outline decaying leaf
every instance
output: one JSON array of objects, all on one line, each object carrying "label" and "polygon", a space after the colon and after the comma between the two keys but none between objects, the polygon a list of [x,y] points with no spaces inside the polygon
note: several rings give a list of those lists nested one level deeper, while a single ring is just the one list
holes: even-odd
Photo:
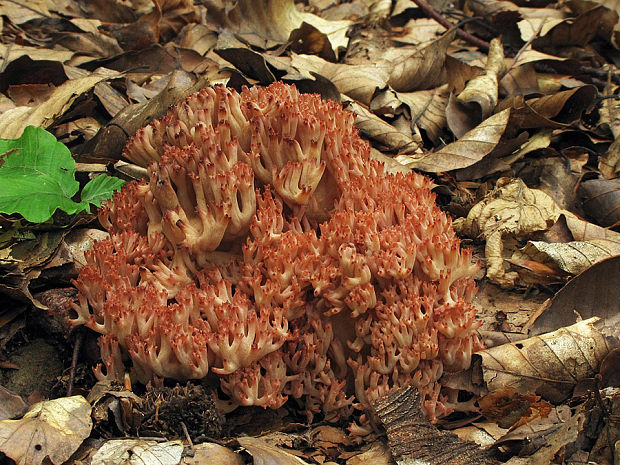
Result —
[{"label": "decaying leaf", "polygon": [[27,405],[24,401],[21,396],[14,394],[10,391],[2,386],[0,386],[0,421],[15,418],[21,415],[27,409]]},{"label": "decaying leaf", "polygon": [[492,391],[477,401],[483,415],[487,419],[496,423],[502,428],[509,428],[513,430],[524,424],[531,422],[535,418],[544,418],[548,416],[553,407],[549,402],[540,400],[540,397],[533,394],[520,394],[513,387],[507,386],[496,391]]},{"label": "decaying leaf", "polygon": [[620,275],[620,255],[598,262],[567,283],[551,300],[548,304],[541,307],[540,311],[533,315],[531,321],[525,329],[529,331],[529,335],[538,335],[549,332],[561,327],[572,325],[579,319],[597,317],[602,319],[603,331],[608,335],[616,338],[620,338],[620,286],[610,286],[610,280],[612,281]]},{"label": "decaying leaf", "polygon": [[91,407],[81,395],[40,402],[31,407],[21,420],[0,420],[0,451],[15,461],[17,465],[40,465],[47,457],[54,465],[59,465],[65,462],[77,449],[85,438],[89,436],[92,426],[90,415]]},{"label": "decaying leaf", "polygon": [[270,444],[260,438],[250,437],[240,437],[237,440],[242,447],[247,450],[250,455],[254,458],[254,462],[257,463],[287,465],[307,465],[307,462],[279,447]]},{"label": "decaying leaf", "polygon": [[497,441],[493,446],[501,449],[508,450],[517,455],[505,463],[512,465],[545,465],[553,462],[557,455],[566,446],[575,442],[584,426],[586,415],[581,407],[574,415],[568,406],[563,405],[552,410],[550,414],[544,417],[537,417],[533,420],[508,433]]},{"label": "decaying leaf", "polygon": [[[485,73],[470,80],[457,98],[451,100],[451,105],[461,107],[456,111],[447,110],[447,117],[448,125],[457,138],[461,138],[466,132],[471,130],[492,114],[498,102],[498,77],[505,69],[503,48],[500,39],[492,39],[485,67]],[[458,122],[454,120],[461,115]]]},{"label": "decaying leaf", "polygon": [[[234,7],[227,11],[220,11],[219,18],[225,18],[225,25],[234,30],[236,34],[251,44],[263,48],[271,48],[272,46],[288,42],[291,35],[295,30],[301,28],[304,23],[311,26],[328,38],[334,53],[347,46],[348,40],[346,34],[352,22],[347,20],[337,21],[329,21],[310,13],[298,11],[293,0],[280,1],[276,0],[240,0]],[[214,5],[209,9],[214,9]]]},{"label": "decaying leaf", "polygon": [[514,179],[502,178],[497,183],[495,189],[471,209],[467,217],[455,220],[454,226],[457,231],[472,238],[484,237],[486,240],[485,253],[487,261],[487,276],[491,281],[504,286],[512,286],[517,276],[515,272],[506,272],[504,268],[504,254],[509,252],[509,247],[505,247],[505,241],[511,238],[521,239],[534,232],[547,230],[557,219],[561,212],[551,197],[540,190],[528,188],[521,179]]},{"label": "decaying leaf", "polygon": [[419,148],[422,144],[421,138],[417,135],[412,136],[404,133],[377,116],[361,105],[354,101],[346,101],[344,107],[356,115],[356,126],[361,132],[369,138],[375,141],[387,151],[397,151],[401,153],[414,153],[419,151]]},{"label": "decaying leaf", "polygon": [[595,240],[585,242],[576,241],[565,243],[550,243],[538,241],[529,241],[525,248],[516,252],[513,255],[512,259],[529,259],[537,261],[544,264],[549,264],[564,271],[569,274],[576,275],[595,263],[612,256],[620,254],[620,244],[604,240]]},{"label": "decaying leaf", "polygon": [[388,83],[391,88],[399,92],[405,92],[436,87],[441,84],[448,47],[455,37],[457,31],[453,30],[448,32],[441,37],[420,49],[394,48],[388,49],[381,58],[391,66],[390,77]]},{"label": "decaying leaf", "polygon": [[240,454],[234,452],[230,449],[215,443],[202,443],[194,446],[193,455],[183,457],[181,464],[184,465],[204,465],[208,464],[227,465],[242,465],[245,463]]},{"label": "decaying leaf", "polygon": [[588,216],[594,219],[600,225],[604,227],[614,226],[620,224],[620,179],[594,179],[582,182],[579,189],[580,194],[584,197],[583,206]]},{"label": "decaying leaf", "polygon": [[436,152],[430,153],[420,159],[406,158],[399,159],[400,162],[414,168],[429,172],[440,172],[464,168],[470,166],[479,161],[487,155],[496,147],[505,131],[510,115],[510,110],[505,110],[486,119],[482,123],[465,134],[458,140],[444,147]]},{"label": "decaying leaf", "polygon": [[562,402],[571,395],[573,388],[578,381],[596,374],[602,360],[619,340],[610,340],[598,329],[604,326],[604,321],[599,318],[591,318],[570,326],[514,343],[506,344],[478,352],[475,356],[481,358],[481,367],[483,379],[489,392],[511,386],[521,394],[536,394],[552,402]]},{"label": "decaying leaf", "polygon": [[56,88],[45,102],[35,107],[22,106],[6,111],[0,115],[0,132],[3,138],[14,139],[20,137],[25,127],[32,125],[46,128],[51,124],[54,119],[66,111],[79,95],[95,86],[100,81],[110,78],[110,74],[102,74],[94,73],[86,77],[66,81],[66,82]]},{"label": "decaying leaf", "polygon": [[183,451],[183,444],[179,441],[158,442],[153,440],[129,439],[123,440],[111,440],[106,442],[93,456],[91,460],[91,465],[106,465],[112,463],[121,463],[124,465],[176,465],[180,463]]},{"label": "decaying leaf", "polygon": [[392,456],[401,463],[424,463],[430,465],[436,465],[448,463],[456,465],[475,464],[493,464],[498,463],[474,443],[462,440],[453,433],[439,430],[425,418],[419,406],[420,398],[419,394],[413,386],[405,386],[400,388],[391,390],[387,395],[380,398],[372,404],[373,415],[376,422],[385,428]]}]

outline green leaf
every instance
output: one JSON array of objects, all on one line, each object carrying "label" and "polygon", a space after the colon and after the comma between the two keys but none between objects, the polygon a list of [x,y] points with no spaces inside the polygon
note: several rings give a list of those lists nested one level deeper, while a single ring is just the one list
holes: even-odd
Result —
[{"label": "green leaf", "polygon": [[17,139],[0,139],[0,194],[0,213],[19,213],[28,221],[38,223],[47,221],[58,208],[70,214],[87,209],[90,203],[99,206],[102,200],[109,198],[114,190],[122,185],[122,180],[105,176],[101,176],[88,183],[82,195],[82,203],[72,201],[79,188],[79,182],[75,180],[75,163],[68,148],[56,140],[53,135],[41,128],[33,126],[29,126],[24,129],[22,136]]},{"label": "green leaf", "polygon": [[102,175],[100,175],[88,182],[83,189],[81,194],[82,204],[89,203],[100,207],[102,201],[109,199],[115,191],[119,189],[123,185],[125,181],[119,178]]},{"label": "green leaf", "polygon": [[0,139],[0,153],[4,154],[4,162],[0,170],[0,211],[4,213],[19,213],[27,220],[33,222],[45,222],[59,208],[70,214],[82,209],[80,205],[70,199],[79,190],[79,184],[75,179],[75,163],[69,150],[52,135],[43,129],[29,125],[18,139]]}]

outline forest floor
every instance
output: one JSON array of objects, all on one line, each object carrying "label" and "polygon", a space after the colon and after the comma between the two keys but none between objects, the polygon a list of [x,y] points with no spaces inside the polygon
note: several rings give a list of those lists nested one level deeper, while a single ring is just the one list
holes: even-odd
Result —
[{"label": "forest floor", "polygon": [[[499,463],[522,464],[573,463],[620,464],[620,211],[620,11],[617,2],[598,0],[547,1],[425,0],[0,0],[0,135],[5,153],[0,161],[0,387],[0,463],[147,464],[282,464]],[[221,83],[240,91],[243,86],[266,85],[280,80],[339,103],[355,115],[360,135],[371,144],[372,155],[393,172],[419,171],[432,179],[439,206],[452,220],[458,235],[482,267],[476,275],[479,335],[486,345],[465,372],[443,374],[442,385],[468,393],[475,406],[469,413],[453,414],[432,425],[421,414],[417,390],[403,386],[370,406],[375,432],[362,438],[349,435],[345,422],[329,423],[316,416],[313,423],[290,402],[276,411],[249,406],[221,416],[205,383],[145,388],[138,384],[97,383],[92,368],[100,358],[95,332],[67,324],[77,292],[72,285],[92,244],[106,236],[94,208],[124,181],[145,177],[146,169],[121,158],[124,145],[136,131],[203,86]],[[58,204],[42,202],[43,180],[20,186],[9,165],[14,146],[25,147],[41,135],[29,126],[45,129],[69,149],[76,164],[69,169],[75,188]],[[83,187],[101,174],[112,176],[92,188]]]}]

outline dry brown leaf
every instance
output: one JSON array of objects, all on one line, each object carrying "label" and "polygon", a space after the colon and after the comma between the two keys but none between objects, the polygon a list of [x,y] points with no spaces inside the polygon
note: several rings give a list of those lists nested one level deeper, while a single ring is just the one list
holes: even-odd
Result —
[{"label": "dry brown leaf", "polygon": [[387,151],[397,151],[401,153],[414,153],[418,151],[422,144],[421,137],[413,137],[404,133],[372,113],[363,106],[354,101],[346,101],[343,107],[356,115],[356,127],[367,137],[375,141]]},{"label": "dry brown leaf", "polygon": [[[526,42],[533,39],[532,44],[535,48],[558,47],[573,45],[584,46],[594,38],[599,30],[599,26],[606,14],[607,10],[603,7],[597,7],[586,12],[573,19],[569,19],[552,24],[558,20],[550,18],[528,18],[526,24],[529,26],[524,26],[524,20],[518,24],[522,34],[522,39]],[[539,24],[530,25],[537,20],[541,22],[542,28],[537,35]]]},{"label": "dry brown leaf", "polygon": [[620,254],[620,243],[615,243],[610,241],[596,240],[584,242],[577,241],[565,243],[550,243],[538,241],[529,241],[525,248],[516,252],[513,255],[512,259],[528,259],[551,265],[573,275],[577,275],[593,264],[612,256]]},{"label": "dry brown leaf", "polygon": [[346,465],[390,465],[393,463],[389,448],[385,441],[386,440],[377,440],[372,443],[370,447],[360,453],[353,456],[347,460]]},{"label": "dry brown leaf", "polygon": [[445,32],[445,28],[432,18],[418,18],[409,20],[407,24],[403,28],[403,32],[394,36],[393,41],[407,44],[418,45],[432,41]]},{"label": "dry brown leaf", "polygon": [[27,408],[27,405],[24,401],[21,396],[14,394],[10,391],[2,386],[0,386],[0,421],[15,418],[22,415]]},{"label": "dry brown leaf", "polygon": [[539,92],[537,77],[533,64],[525,64],[517,66],[513,66],[504,74],[499,83],[499,91],[503,96],[527,95]]},{"label": "dry brown leaf", "polygon": [[65,62],[70,60],[74,56],[74,52],[72,51],[61,49],[60,50],[27,46],[10,43],[8,44],[0,44],[0,55],[3,60],[3,66],[23,56],[26,56],[35,61],[40,60],[45,60]]},{"label": "dry brown leaf", "polygon": [[497,145],[505,131],[510,115],[510,110],[505,110],[486,119],[479,125],[467,133],[460,139],[444,147],[436,152],[429,153],[421,157],[417,156],[398,155],[397,161],[410,167],[428,172],[441,172],[464,168],[470,166],[479,161],[492,151]]},{"label": "dry brown leaf", "polygon": [[610,281],[620,275],[620,255],[600,261],[587,269],[567,283],[560,291],[533,316],[525,329],[529,331],[529,335],[537,335],[552,331],[560,327],[574,324],[577,319],[596,317],[601,317],[603,326],[602,330],[605,334],[620,339],[620,286],[610,285]]},{"label": "dry brown leaf", "polygon": [[594,103],[597,92],[595,86],[588,85],[527,100],[522,96],[511,97],[499,103],[498,108],[512,108],[510,125],[519,128],[561,128],[566,127],[580,119],[583,112],[589,110]]},{"label": "dry brown leaf", "polygon": [[297,9],[293,0],[239,0],[233,8],[228,11],[220,13],[220,17],[225,18],[225,24],[246,41],[252,45],[267,49],[277,45],[287,43],[293,31],[301,27],[304,22],[311,26],[321,33],[326,35],[335,54],[342,48],[346,48],[349,39],[346,35],[352,22],[347,20],[337,21],[329,21],[310,13],[302,12]]},{"label": "dry brown leaf", "polygon": [[[501,438],[495,443],[495,447],[511,445],[511,449],[518,455],[510,459],[506,464],[513,465],[546,465],[552,463],[557,456],[562,454],[567,445],[574,444],[583,428],[586,418],[583,408],[579,408],[577,413],[572,414],[570,407],[563,405],[552,410],[550,415],[543,417],[539,417],[507,434]],[[522,447],[517,447],[514,443],[521,443]]]},{"label": "dry brown leaf", "polygon": [[553,131],[549,129],[536,132],[532,137],[528,138],[526,142],[516,151],[510,155],[501,159],[506,163],[511,164],[522,158],[527,154],[536,150],[548,147],[550,145]]},{"label": "dry brown leaf", "polygon": [[523,394],[537,394],[552,402],[562,402],[571,395],[573,387],[581,380],[596,374],[600,363],[617,342],[610,342],[598,328],[603,321],[598,318],[591,318],[570,326],[514,343],[506,344],[478,352],[476,356],[482,359],[481,367],[483,378],[489,391],[498,390],[508,386]]},{"label": "dry brown leaf", "polygon": [[[461,107],[456,111],[446,110],[448,125],[457,138],[461,138],[466,133],[492,114],[498,102],[498,77],[505,69],[503,48],[500,40],[496,38],[491,41],[485,69],[485,73],[470,80],[457,98],[451,100],[452,106]],[[458,117],[462,121],[453,121]]]},{"label": "dry brown leaf", "polygon": [[373,96],[377,89],[382,89],[386,86],[389,75],[389,67],[384,63],[361,65],[352,65],[331,63],[317,56],[292,54],[291,59],[291,65],[304,76],[312,76],[311,72],[318,74],[331,81],[338,89],[342,93],[353,99],[366,105],[369,105]]},{"label": "dry brown leaf", "polygon": [[608,179],[616,179],[620,174],[620,140],[619,140],[612,143],[605,154],[599,156],[598,167],[599,170],[604,177]]},{"label": "dry brown leaf", "polygon": [[620,233],[598,226],[580,218],[570,212],[564,211],[562,213],[566,220],[567,226],[575,240],[580,241],[588,241],[594,239],[602,239],[612,241],[616,243],[620,243]]},{"label": "dry brown leaf", "polygon": [[181,441],[176,441],[158,442],[153,440],[131,439],[126,439],[122,440],[109,440],[91,457],[90,465],[107,465],[112,463],[116,464],[131,465],[176,465],[180,463],[182,456],[184,447]]},{"label": "dry brown leaf", "polygon": [[91,410],[90,404],[81,396],[74,396],[36,403],[31,407],[21,420],[6,420],[0,421],[0,451],[15,461],[17,465],[39,465],[48,457],[54,465],[64,463],[77,449],[85,438],[89,436],[92,426],[90,414]]},{"label": "dry brown leaf", "polygon": [[87,77],[66,81],[55,89],[46,101],[35,107],[21,106],[7,111],[0,115],[0,132],[4,138],[12,139],[20,137],[24,128],[29,125],[37,126],[46,128],[59,116],[69,109],[69,108],[78,96],[94,87],[97,83],[109,78],[110,74],[102,74],[94,73]]},{"label": "dry brown leaf", "polygon": [[390,66],[390,75],[388,83],[393,90],[400,92],[406,92],[416,90],[433,88],[444,83],[445,77],[445,69],[444,64],[446,59],[448,47],[456,37],[456,30],[448,32],[441,37],[422,48],[417,48],[412,51],[407,47],[387,49],[382,57]]},{"label": "dry brown leaf", "polygon": [[541,190],[529,189],[521,179],[500,178],[497,183],[495,189],[472,208],[466,218],[460,218],[454,221],[454,227],[460,234],[464,234],[472,238],[484,237],[486,241],[485,252],[487,263],[487,275],[490,280],[502,286],[513,286],[518,274],[512,272],[506,272],[504,268],[504,254],[511,252],[505,243],[509,238],[520,239],[528,237],[531,233],[548,229],[558,218],[561,212],[552,198]]},{"label": "dry brown leaf", "polygon": [[242,465],[245,463],[242,457],[228,448],[215,443],[202,443],[194,446],[193,455],[183,457],[181,461],[181,465],[205,465],[209,464],[228,465]]},{"label": "dry brown leaf", "polygon": [[240,437],[236,439],[240,445],[254,458],[254,463],[274,464],[283,465],[307,465],[307,462],[279,447],[270,444],[260,438],[250,437]]},{"label": "dry brown leaf", "polygon": [[579,192],[583,200],[583,208],[589,218],[593,219],[600,225],[604,227],[612,227],[620,224],[620,179],[592,179],[581,183],[579,187]]}]

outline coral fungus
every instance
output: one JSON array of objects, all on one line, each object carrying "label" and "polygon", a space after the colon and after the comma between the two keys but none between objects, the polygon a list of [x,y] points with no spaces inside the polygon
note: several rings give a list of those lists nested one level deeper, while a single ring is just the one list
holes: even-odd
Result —
[{"label": "coral fungus", "polygon": [[219,379],[220,403],[230,409],[242,404],[278,408],[289,398],[297,398],[309,416],[321,412],[329,421],[344,418],[395,386],[413,384],[421,393],[425,413],[432,420],[447,414],[456,406],[455,393],[441,386],[442,373],[468,367],[472,352],[480,349],[474,308],[469,303],[475,291],[470,251],[462,250],[449,220],[435,204],[431,181],[420,174],[388,174],[381,163],[371,159],[369,145],[358,136],[352,115],[333,102],[322,101],[317,95],[299,94],[294,87],[277,82],[265,88],[253,87],[238,93],[221,85],[205,89],[172,108],[165,117],[138,131],[125,148],[125,158],[148,167],[149,181],[127,183],[98,214],[110,237],[94,246],[75,284],[79,291],[75,322],[103,334],[100,343],[105,368],[97,367],[98,377],[119,377],[125,371],[123,357],[131,359],[133,377],[143,382],[158,378],[199,379],[211,373]]}]

